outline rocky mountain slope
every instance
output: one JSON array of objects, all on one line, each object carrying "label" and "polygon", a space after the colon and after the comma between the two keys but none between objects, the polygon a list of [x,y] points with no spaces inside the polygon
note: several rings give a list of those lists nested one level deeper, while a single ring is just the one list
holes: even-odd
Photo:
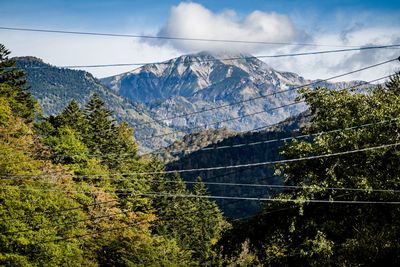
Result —
[{"label": "rocky mountain slope", "polygon": [[[183,113],[190,113],[204,109],[214,108],[223,105],[232,105],[227,107],[164,121],[171,127],[184,127],[225,128],[232,131],[246,131],[266,124],[279,122],[291,116],[296,115],[305,110],[305,106],[301,104],[289,106],[284,108],[268,111],[277,106],[281,106],[293,102],[297,95],[296,90],[250,101],[243,104],[233,105],[233,103],[256,97],[307,84],[313,82],[293,73],[275,70],[259,59],[246,55],[214,55],[210,53],[203,52],[196,54],[183,56],[160,63],[146,65],[127,73],[102,79],[102,81],[107,87],[123,96],[143,104],[161,118],[167,119]],[[341,88],[352,83],[324,83],[324,85],[333,88]],[[241,59],[226,60],[233,57]],[[249,115],[241,119],[234,118]],[[226,119],[226,122],[215,123]],[[259,113],[254,115],[248,114]]]}]

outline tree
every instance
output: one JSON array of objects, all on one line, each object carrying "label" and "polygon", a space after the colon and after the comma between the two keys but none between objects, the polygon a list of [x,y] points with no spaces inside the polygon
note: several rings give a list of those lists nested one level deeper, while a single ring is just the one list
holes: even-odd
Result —
[{"label": "tree", "polygon": [[214,247],[219,238],[224,225],[223,215],[216,204],[207,199],[207,190],[199,177],[193,189],[193,193],[187,190],[185,185],[181,178],[177,174],[173,174],[168,180],[161,181],[157,190],[165,194],[165,197],[157,197],[154,204],[159,220],[156,225],[155,231],[160,234],[168,236],[177,240],[180,246],[192,252],[192,258],[200,265],[218,265],[220,260]]},{"label": "tree", "polygon": [[6,49],[4,45],[0,43],[0,96],[6,97],[13,111],[19,116],[30,122],[34,119],[34,115],[36,102],[35,100],[28,91],[26,87],[26,83],[24,73],[20,70],[16,68],[16,62],[8,57],[10,53],[10,51]]},{"label": "tree", "polygon": [[112,151],[112,146],[113,138],[115,137],[116,127],[113,120],[111,118],[111,113],[105,106],[105,104],[97,94],[93,94],[90,99],[85,108],[86,112],[86,117],[88,124],[88,128],[87,133],[85,137],[86,141],[85,142],[88,146],[91,152],[101,155]]},{"label": "tree", "polygon": [[81,133],[84,134],[86,133],[86,126],[85,115],[82,110],[81,110],[77,101],[76,100],[72,100],[67,106],[57,117],[58,120],[60,125],[67,126],[71,127],[72,129]]}]

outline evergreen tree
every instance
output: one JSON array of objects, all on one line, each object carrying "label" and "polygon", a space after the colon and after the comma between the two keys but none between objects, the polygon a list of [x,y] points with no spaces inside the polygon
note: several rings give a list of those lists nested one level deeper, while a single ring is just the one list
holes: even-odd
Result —
[{"label": "evergreen tree", "polygon": [[[207,199],[207,190],[199,177],[193,189],[193,193],[186,189],[185,184],[178,174],[173,174],[169,179],[160,182],[158,189],[165,197],[158,197],[153,201],[159,218],[155,229],[157,233],[168,236],[177,240],[180,246],[189,250],[192,252],[192,257],[200,266],[209,265],[217,265],[219,258],[213,247],[217,241],[224,226],[224,221],[221,213],[216,204]],[[192,195],[202,196],[197,198]]]},{"label": "evergreen tree", "polygon": [[26,82],[24,78],[24,73],[20,70],[16,68],[16,64],[14,60],[9,58],[10,51],[6,49],[4,45],[0,44],[0,96],[6,97],[12,109],[19,117],[23,118],[29,122],[33,121],[36,102],[32,95],[28,91],[26,87]]},{"label": "evergreen tree", "polygon": [[8,58],[11,53],[3,44],[0,44],[0,83],[2,84],[6,84],[13,87],[22,88],[26,85],[25,75],[23,71],[17,68],[16,69],[16,64],[15,60]]},{"label": "evergreen tree", "polygon": [[202,181],[201,177],[198,177],[194,186],[193,189],[194,194],[202,197],[195,198],[195,205],[197,210],[196,219],[196,227],[193,234],[195,237],[193,240],[194,244],[191,245],[195,248],[195,252],[200,260],[200,264],[204,265],[211,262],[213,266],[219,261],[219,257],[214,249],[214,246],[219,239],[224,226],[224,222],[222,214],[217,205],[212,201],[207,198],[208,193],[205,185]]},{"label": "evergreen tree", "polygon": [[102,153],[106,154],[111,152],[113,148],[113,140],[115,137],[116,127],[113,120],[111,118],[111,113],[105,106],[105,104],[97,94],[93,94],[90,99],[86,105],[86,118],[88,123],[88,127],[87,132],[85,136],[86,142],[91,152],[101,155]]},{"label": "evergreen tree", "polygon": [[76,100],[72,100],[66,107],[57,117],[60,121],[59,120],[59,124],[64,126],[68,126],[77,131],[83,134],[87,133],[86,132],[86,126],[85,115],[82,110],[81,110],[77,101]]}]

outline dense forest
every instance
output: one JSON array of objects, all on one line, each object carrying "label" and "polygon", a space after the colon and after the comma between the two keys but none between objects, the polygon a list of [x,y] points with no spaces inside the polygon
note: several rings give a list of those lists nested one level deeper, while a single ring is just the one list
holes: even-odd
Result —
[{"label": "dense forest", "polygon": [[[371,87],[368,92],[359,93],[352,90],[304,89],[299,92],[309,108],[308,123],[302,124],[298,134],[314,134],[307,138],[269,144],[249,146],[236,155],[236,160],[227,162],[227,150],[222,149],[212,157],[200,155],[206,151],[196,152],[166,166],[155,155],[140,156],[133,132],[124,122],[116,122],[101,96],[93,93],[83,105],[73,100],[60,113],[45,117],[40,114],[40,107],[31,94],[24,74],[9,57],[10,52],[1,44],[0,54],[0,265],[5,266],[398,266],[400,262],[400,170],[398,145],[400,129],[400,74],[393,75],[385,85]],[[254,171],[254,182],[265,182],[265,177],[271,177],[267,182],[286,186],[279,190],[260,192],[263,198],[243,205],[263,206],[255,215],[244,219],[227,219],[231,215],[239,218],[240,211],[224,214],[210,196],[214,195],[242,197],[255,192],[226,189],[210,192],[203,181],[211,181],[211,176],[225,176],[228,171],[239,178],[247,169],[225,170],[215,174],[197,173],[187,178],[195,182],[189,188],[178,173],[163,171],[194,167],[230,165],[276,159],[287,160]],[[256,133],[220,141],[219,145],[260,140]],[[262,135],[267,138],[286,137],[280,129]]]},{"label": "dense forest", "polygon": [[[279,148],[295,136],[299,136],[299,128],[309,123],[309,115],[307,111],[298,115],[259,131],[239,133],[233,135],[220,130],[206,131],[184,138],[182,142],[176,142],[161,154],[162,158],[169,159],[175,156],[175,160],[168,161],[165,167],[169,170],[199,168],[205,168],[209,166],[220,166],[250,164],[256,162],[274,161],[281,159]],[[283,188],[276,187],[268,187],[268,185],[282,185],[284,179],[279,175],[275,175],[273,166],[259,166],[250,168],[244,168],[236,170],[217,170],[182,173],[182,178],[189,183],[195,181],[198,176],[202,177],[212,195],[218,195],[235,197],[236,196],[255,198],[272,196]],[[261,209],[262,202],[253,201],[222,199],[215,199],[226,217],[237,219],[253,215]],[[217,139],[209,144],[212,139],[208,136],[216,132],[216,136],[225,136],[222,140]],[[192,147],[197,147],[197,150],[191,151]],[[265,186],[252,186],[256,184]],[[198,137],[196,141],[191,139]]]}]

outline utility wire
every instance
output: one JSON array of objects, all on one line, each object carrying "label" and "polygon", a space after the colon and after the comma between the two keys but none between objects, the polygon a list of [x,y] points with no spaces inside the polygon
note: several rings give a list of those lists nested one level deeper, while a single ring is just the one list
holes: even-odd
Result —
[{"label": "utility wire", "polygon": [[104,229],[103,230],[85,234],[75,235],[67,237],[49,240],[41,242],[35,243],[36,244],[54,243],[55,242],[66,241],[72,239],[77,239],[85,237],[98,235],[102,233],[122,230],[130,228],[144,223],[145,222],[139,222],[134,225],[130,225],[118,227],[116,227]]},{"label": "utility wire", "polygon": [[325,134],[336,133],[355,129],[364,128],[376,125],[391,123],[400,119],[400,117],[389,120],[386,120],[378,122],[373,123],[369,123],[361,125],[327,131],[323,131],[315,133],[299,135],[295,136],[291,136],[283,138],[270,139],[261,141],[246,143],[235,144],[231,145],[217,146],[212,146],[195,150],[197,151],[220,150],[222,149],[235,148],[246,146],[251,146],[265,144],[269,143],[289,141],[295,139],[301,139],[309,137],[317,136]]},{"label": "utility wire", "polygon": [[[213,122],[200,126],[193,127],[188,129],[189,130],[193,133],[193,130],[201,130],[205,129],[210,126],[237,120],[256,115],[273,111],[283,108],[301,104],[302,103],[304,103],[304,101],[296,101],[298,102],[293,102],[283,105],[265,110],[255,112],[246,114],[241,116],[234,117],[227,119]],[[178,131],[174,131],[173,132],[157,135],[152,136],[139,139],[136,140],[138,141],[144,141],[162,137],[178,133]]]},{"label": "utility wire", "polygon": [[12,27],[0,26],[0,30],[17,31],[33,32],[50,33],[62,34],[85,35],[96,36],[119,37],[131,38],[152,39],[177,40],[182,41],[210,42],[229,43],[235,43],[269,45],[277,45],[300,46],[311,46],[318,47],[316,46],[335,47],[361,47],[363,46],[340,45],[305,43],[276,42],[266,41],[244,40],[221,39],[201,38],[193,38],[177,36],[160,36],[137,34],[126,34],[110,33],[98,32],[76,31],[62,30],[46,29],[30,28],[16,27]]},{"label": "utility wire", "polygon": [[[267,55],[249,56],[237,57],[215,58],[198,58],[194,60],[192,59],[186,59],[183,61],[177,61],[178,58],[174,58],[166,61],[158,62],[147,62],[125,63],[103,64],[81,65],[74,65],[52,66],[24,66],[23,69],[43,69],[55,67],[60,68],[67,68],[71,69],[80,68],[94,68],[115,67],[136,66],[151,65],[155,64],[160,65],[165,65],[178,64],[176,65],[203,62],[215,62],[237,60],[264,59],[262,58],[274,58],[291,57],[313,55],[348,52],[369,50],[376,49],[395,48],[400,47],[400,44],[396,44],[394,45],[372,46],[367,46],[356,48],[345,49],[331,50],[317,51],[297,53]],[[8,67],[11,68],[18,68],[16,67]]]},{"label": "utility wire", "polygon": [[[47,229],[62,226],[74,224],[82,222],[87,222],[99,219],[107,218],[109,217],[121,215],[128,215],[126,214],[133,211],[121,211],[123,212],[118,212],[105,215],[103,215],[92,217],[89,216],[89,218],[71,221],[64,222],[64,223],[48,225],[47,227],[39,228],[37,227],[39,226],[32,226],[28,229],[25,229],[13,231],[9,231],[0,233],[1,234],[7,234],[5,235],[11,234],[15,234],[27,232],[31,231],[35,231],[39,229]],[[189,212],[184,212],[179,214],[181,215],[192,214],[200,212],[198,210],[194,211],[190,210]],[[177,220],[175,219],[177,218],[173,217],[162,218],[161,222],[162,221],[171,220]],[[143,221],[138,223],[149,223],[149,221]],[[47,225],[43,225],[41,226],[45,226]]]},{"label": "utility wire", "polygon": [[[30,227],[29,229],[25,229],[13,231],[9,231],[0,233],[6,235],[23,233],[31,231],[35,231],[38,229],[48,229],[57,227],[62,226],[74,224],[81,222],[87,222],[99,219],[107,218],[120,215],[126,215],[126,212],[119,212],[117,213],[113,213],[111,214],[92,217],[85,219],[66,222],[61,224],[49,225],[43,228],[38,228],[38,226]],[[202,198],[207,197],[212,197],[214,196],[202,195],[184,195],[178,194],[180,195],[170,194],[157,195],[153,194],[152,197],[156,196],[157,197],[182,197],[186,196],[195,198],[198,197]],[[293,206],[289,208],[282,208],[263,213],[263,214],[267,214],[294,208]],[[172,220],[173,221],[177,220],[177,218],[173,217],[161,218],[159,221],[164,222]],[[193,214],[199,211],[192,212],[194,211],[188,211],[190,212],[185,212],[180,215]],[[248,200],[247,196],[245,199],[242,198],[238,199],[233,199],[233,201],[241,200]],[[249,217],[236,218],[235,221],[242,220]],[[261,197],[255,197],[257,198],[252,197],[251,199],[257,199],[257,200],[261,198],[265,199],[267,198]],[[150,223],[148,221],[143,221],[136,224]],[[366,204],[373,201],[363,201],[363,204]],[[378,201],[379,204],[383,203],[382,201]],[[337,200],[331,200],[332,203]],[[374,204],[378,204],[375,201]],[[324,202],[319,202],[320,203],[326,203]],[[213,197],[218,197],[217,195]],[[360,202],[356,204],[361,204]],[[352,201],[352,203],[354,202],[356,201]],[[69,237],[66,238],[70,239]],[[389,203],[384,203],[387,204]]]},{"label": "utility wire", "polygon": [[[169,133],[158,135],[153,136],[149,138],[140,139],[137,141],[145,141],[154,138],[158,138],[174,134],[180,132],[182,133],[184,131],[179,130],[178,131],[174,131]],[[280,121],[278,123],[267,125],[261,127],[257,127],[247,131],[242,132],[242,133],[246,133],[260,130],[274,127],[275,126],[279,125]],[[394,75],[390,75],[368,81],[361,84],[350,87],[348,89],[352,89],[363,85],[378,81],[392,76]],[[181,115],[178,115],[178,116],[170,118],[159,120],[153,119],[154,122],[158,122],[166,120],[170,120],[172,119],[181,117]],[[199,112],[186,113],[185,115],[189,115],[196,114],[210,110],[214,109],[212,107],[211,109],[199,111]],[[246,114],[244,117],[262,113],[262,112],[255,112],[257,113],[250,114]],[[159,149],[151,151],[153,152],[147,153],[150,154],[157,153],[161,148]],[[279,107],[273,108],[276,109],[286,107],[292,104],[287,104],[289,105],[284,105]],[[189,129],[192,131],[197,128],[203,129],[201,128],[203,127],[196,127]],[[212,123],[213,124],[217,124],[222,122],[226,122],[227,120]],[[233,118],[228,120],[234,120],[239,119],[239,117],[237,118]],[[327,81],[333,78],[329,78],[322,81]],[[301,103],[305,101],[299,101],[296,103]],[[400,61],[400,57],[396,60]],[[316,81],[318,82],[316,83],[321,82],[321,81]],[[264,112],[268,112],[269,110],[265,111]],[[140,124],[138,125],[144,125],[142,124],[144,123]],[[163,152],[158,152],[158,153],[162,153]],[[146,123],[144,124],[148,124],[150,123]],[[342,74],[345,75],[347,74]],[[341,89],[344,90],[346,89]],[[293,105],[295,104],[294,102]],[[254,145],[256,144],[251,144]]]},{"label": "utility wire", "polygon": [[273,198],[265,198],[243,197],[225,196],[203,195],[190,195],[168,194],[151,194],[145,193],[147,194],[139,194],[143,196],[166,197],[172,197],[193,198],[197,198],[220,199],[227,199],[240,200],[259,201],[282,202],[306,203],[315,203],[338,204],[382,204],[399,205],[400,201],[361,201],[353,200],[355,201],[340,200],[336,200],[314,199],[295,199]]},{"label": "utility wire", "polygon": [[[234,165],[220,166],[200,168],[185,169],[169,170],[164,171],[142,172],[136,172],[113,174],[108,174],[86,175],[76,175],[73,177],[83,177],[81,178],[96,177],[118,176],[121,175],[153,175],[162,174],[183,173],[218,170],[249,168],[263,166],[273,165],[285,163],[289,163],[309,160],[325,158],[346,155],[369,151],[377,150],[394,147],[400,145],[399,141],[398,143],[387,144],[378,146],[370,147],[359,149],[326,154],[311,156],[288,159],[273,161],[267,161],[254,163]],[[20,177],[52,177],[52,175],[44,174],[40,174],[36,175],[20,175]],[[14,175],[1,175],[1,177],[6,178],[16,176]]]},{"label": "utility wire", "polygon": [[244,200],[255,201],[260,201],[283,202],[308,203],[321,203],[336,204],[334,203],[343,204],[393,204],[398,205],[400,202],[394,201],[358,201],[336,200],[314,199],[295,199],[273,198],[251,197],[222,196],[212,195],[206,195],[184,194],[175,194],[152,192],[145,193],[119,192],[115,192],[121,195],[141,196],[146,197],[170,197],[193,198],[197,198],[220,199]]},{"label": "utility wire", "polygon": [[[83,209],[87,207],[91,207],[100,206],[106,204],[118,202],[120,200],[109,200],[111,201],[96,202],[92,204],[81,204],[81,206],[77,207],[62,209],[55,211],[50,211],[50,210],[42,212],[45,214],[49,214],[52,216],[54,216],[56,214],[60,214],[60,213]],[[19,220],[25,218],[25,215],[21,215],[14,218],[10,218],[2,221],[10,221]],[[4,188],[0,188],[1,191]],[[18,190],[20,190],[19,188]]]},{"label": "utility wire", "polygon": [[124,212],[117,212],[119,213],[115,213],[104,215],[92,217],[90,215],[89,218],[72,221],[67,221],[60,224],[56,224],[48,225],[48,226],[44,228],[39,228],[42,226],[47,226],[42,224],[38,226],[31,226],[28,230],[28,228],[20,230],[9,231],[1,232],[0,234],[8,235],[15,234],[23,233],[31,231],[36,231],[40,229],[46,229],[51,228],[68,225],[95,220],[115,216],[127,214]]},{"label": "utility wire", "polygon": [[[193,134],[193,130],[201,129],[199,130],[201,130],[210,125],[217,125],[221,123],[237,120],[247,117],[259,114],[273,111],[279,109],[291,106],[300,104],[306,102],[303,100],[299,101],[297,101],[293,102],[269,109],[247,114],[240,116],[231,118],[224,120],[213,122],[202,126],[198,126],[191,128],[187,129],[190,130]],[[137,141],[143,141],[150,140],[154,138],[159,138],[174,134],[176,134],[179,132],[183,132],[179,130],[180,131],[175,131],[168,133],[137,139]],[[369,84],[369,83],[378,81],[392,76],[393,75],[390,75],[359,84],[346,88],[349,90],[365,85]],[[244,131],[244,133],[267,128],[275,126],[279,124],[280,122],[276,123],[278,124],[268,125],[270,126],[257,127],[257,128],[246,131]],[[342,91],[347,89],[342,89],[338,91]],[[154,153],[154,151],[150,153],[148,154]],[[145,123],[148,124],[150,123]]]},{"label": "utility wire", "polygon": [[[206,182],[202,181],[201,183],[205,185],[235,186],[240,187],[261,187],[268,188],[291,189],[318,189],[338,191],[349,191],[372,192],[400,193],[400,190],[390,189],[384,189],[362,188],[334,187],[327,187],[315,185],[285,185],[271,184],[249,183],[236,183],[214,182]],[[87,193],[87,191],[67,190],[59,189],[37,188],[19,188],[16,190],[24,191],[56,192],[73,193]],[[143,179],[120,179],[116,178],[106,177],[101,180],[122,181],[146,181]],[[196,181],[184,181],[165,180],[158,182],[173,183],[196,184]],[[111,194],[126,191],[134,191],[129,188],[112,188],[116,191]],[[15,186],[11,185],[8,187],[2,187],[0,190],[15,190]],[[275,178],[270,176],[268,177],[264,177],[261,179]]]}]

